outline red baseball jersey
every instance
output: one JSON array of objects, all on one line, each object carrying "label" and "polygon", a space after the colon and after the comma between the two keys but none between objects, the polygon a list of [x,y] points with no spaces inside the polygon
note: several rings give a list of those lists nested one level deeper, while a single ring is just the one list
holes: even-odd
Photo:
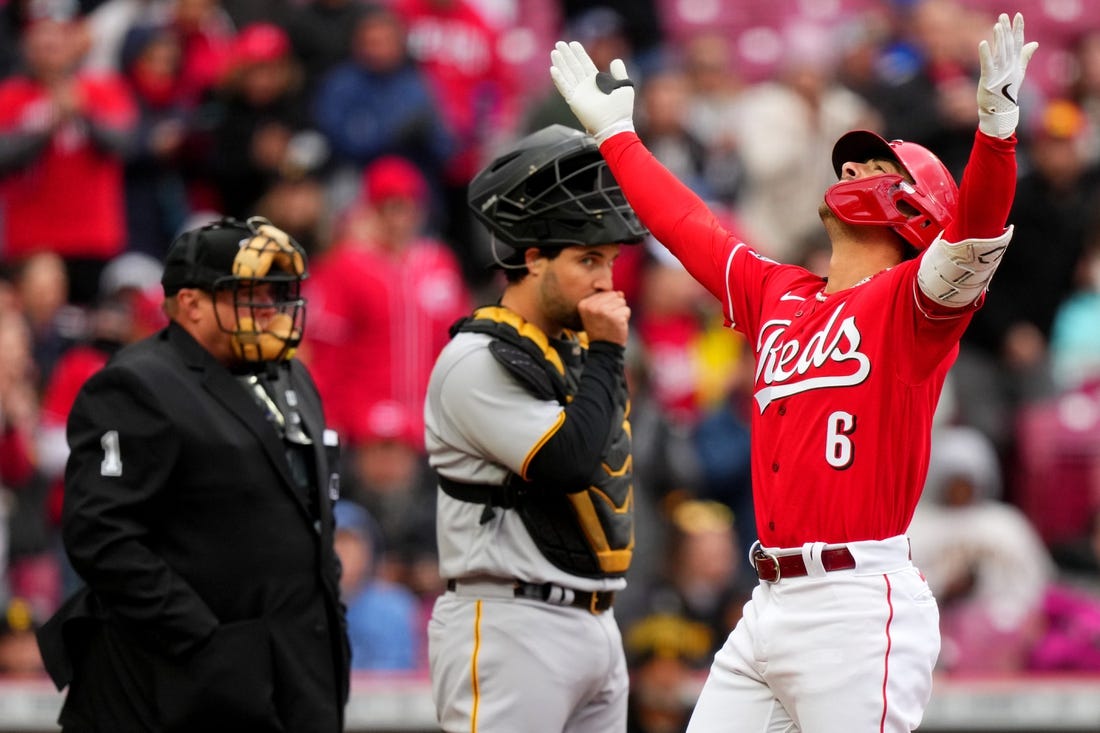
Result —
[{"label": "red baseball jersey", "polygon": [[[697,197],[665,171],[632,134],[621,134],[606,141],[601,149],[635,210],[653,233],[722,304],[728,325],[744,333],[756,356],[752,420],[752,464],[755,511],[759,537],[765,546],[792,547],[815,541],[831,543],[881,539],[905,533],[923,487],[928,465],[932,418],[947,373],[957,354],[959,340],[975,308],[951,309],[939,306],[921,292],[916,279],[920,258],[905,261],[840,292],[825,294],[826,281],[801,267],[781,264],[763,257],[722,226]],[[944,236],[949,241],[1001,234],[1015,186],[1000,184],[977,203],[960,191],[962,206],[968,206]],[[1000,141],[981,135],[970,163],[974,170],[1015,182],[1014,141]]]}]

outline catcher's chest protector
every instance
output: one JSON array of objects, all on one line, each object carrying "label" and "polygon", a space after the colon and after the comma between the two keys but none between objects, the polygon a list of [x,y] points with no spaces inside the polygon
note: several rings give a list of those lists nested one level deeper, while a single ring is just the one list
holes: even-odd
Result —
[{"label": "catcher's chest protector", "polygon": [[[609,437],[601,455],[601,462],[587,486],[544,486],[512,477],[510,502],[519,512],[525,526],[545,557],[565,572],[584,577],[622,577],[630,566],[634,543],[632,461],[628,409],[628,394],[624,375],[620,381],[615,399],[617,410]],[[568,404],[576,391],[588,349],[572,334],[555,348],[543,333],[506,308],[486,307],[455,325],[451,332],[470,331],[492,335],[491,352],[500,364],[536,398]],[[471,500],[469,494],[455,498]]]}]

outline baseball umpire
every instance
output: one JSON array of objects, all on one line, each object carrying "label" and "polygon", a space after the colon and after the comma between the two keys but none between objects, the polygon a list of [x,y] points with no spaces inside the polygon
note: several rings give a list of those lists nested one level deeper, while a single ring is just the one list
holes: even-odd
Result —
[{"label": "baseball umpire", "polygon": [[975,140],[960,188],[936,156],[922,146],[856,130],[839,138],[831,158],[840,181],[826,191],[819,212],[832,248],[827,278],[764,258],[725,229],[704,204],[654,159],[632,130],[633,91],[620,59],[600,73],[580,44],[559,42],[551,55],[551,77],[581,122],[597,137],[601,152],[641,219],[721,303],[729,326],[744,332],[756,355],[751,470],[759,541],[752,554],[759,581],[740,621],[716,656],[689,725],[691,733],[727,730],[839,733],[912,730],[919,724],[929,697],[940,643],[937,604],[918,569],[911,564],[906,533],[927,474],[933,413],[963,332],[978,307],[1012,233],[1005,226],[1015,192],[1017,99],[1034,43],[1024,43],[1023,17],[999,16],[991,43],[981,41]]},{"label": "baseball umpire", "polygon": [[66,471],[62,534],[67,554],[86,587],[70,598],[39,633],[45,665],[59,688],[69,687],[59,720],[65,731],[264,731],[341,732],[348,687],[349,651],[333,541],[332,502],[338,489],[336,435],[325,428],[319,397],[305,368],[292,357],[305,323],[300,285],[307,272],[304,252],[292,239],[264,219],[227,220],[185,232],[171,245],[162,278],[168,327],[122,350],[81,388],[66,426],[71,452]]},{"label": "baseball umpire", "polygon": [[487,733],[609,733],[626,730],[628,680],[621,638],[611,607],[616,590],[623,589],[634,546],[632,474],[624,359],[630,311],[621,292],[612,288],[612,266],[622,243],[635,243],[646,235],[588,134],[555,124],[526,137],[480,172],[469,185],[469,205],[496,239],[497,264],[505,269],[507,284],[498,303],[456,323],[431,375],[426,400],[426,447],[439,480],[437,527],[440,569],[449,589],[435,603],[429,627],[429,649],[433,697],[442,730]]}]

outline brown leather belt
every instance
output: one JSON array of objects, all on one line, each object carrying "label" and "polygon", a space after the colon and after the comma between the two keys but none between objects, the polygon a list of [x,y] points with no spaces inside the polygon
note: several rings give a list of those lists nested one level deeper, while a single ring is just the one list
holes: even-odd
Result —
[{"label": "brown leather belt", "polygon": [[[760,580],[771,583],[777,582],[783,578],[804,577],[809,573],[801,554],[774,555],[757,548],[752,555],[752,563]],[[822,550],[821,561],[826,572],[853,569],[857,566],[855,560],[847,546]]]},{"label": "brown leather belt", "polygon": [[[516,580],[513,586],[513,593],[516,598],[524,598],[543,601],[555,605],[571,606],[587,610],[594,614],[599,614],[611,608],[615,595],[615,591],[584,591],[565,588],[551,583],[538,584],[525,582]],[[452,591],[456,590],[460,581],[449,579],[446,584],[447,590]]]}]

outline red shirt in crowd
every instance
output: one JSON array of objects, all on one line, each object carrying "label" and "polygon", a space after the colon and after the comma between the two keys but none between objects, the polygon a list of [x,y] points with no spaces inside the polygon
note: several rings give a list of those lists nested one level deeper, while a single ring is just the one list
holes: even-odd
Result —
[{"label": "red shirt in crowd", "polygon": [[517,117],[517,87],[513,70],[501,57],[498,47],[500,31],[486,20],[472,4],[462,0],[444,3],[437,0],[396,0],[394,7],[408,25],[409,51],[431,80],[446,120],[460,141],[460,150],[448,171],[455,181],[466,182],[483,166],[484,146],[492,135],[511,128]]},{"label": "red shirt in crowd", "polygon": [[[125,245],[123,162],[119,155],[101,150],[93,141],[85,121],[77,119],[62,124],[50,137],[43,151],[29,164],[0,176],[0,200],[4,259],[13,261],[39,250],[50,250],[67,257],[108,259],[121,252]],[[95,123],[115,129],[130,127],[137,117],[133,102],[119,76],[78,76],[76,84],[84,116]],[[0,135],[13,134],[28,128],[48,113],[49,101],[47,88],[30,78],[15,75],[0,82]]]},{"label": "red shirt in crowd", "polygon": [[345,241],[318,259],[306,284],[309,305],[304,354],[326,405],[326,419],[353,442],[368,433],[378,433],[364,423],[371,419],[371,408],[386,402],[387,419],[396,419],[398,407],[403,425],[392,428],[413,445],[423,444],[423,401],[430,371],[440,350],[449,339],[448,329],[456,319],[468,314],[472,304],[455,255],[443,243],[423,238],[400,252],[389,252],[366,243]]}]

